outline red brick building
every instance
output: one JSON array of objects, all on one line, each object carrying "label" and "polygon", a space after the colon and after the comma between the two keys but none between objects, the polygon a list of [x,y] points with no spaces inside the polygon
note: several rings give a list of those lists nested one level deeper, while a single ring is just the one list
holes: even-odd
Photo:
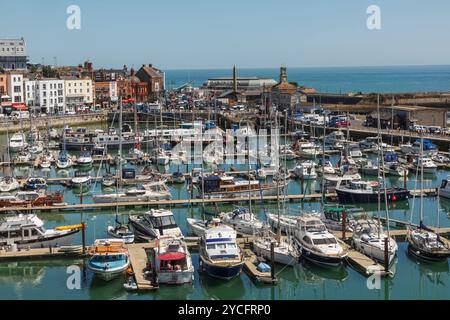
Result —
[{"label": "red brick building", "polygon": [[164,91],[164,73],[160,70],[153,67],[152,64],[145,64],[137,71],[136,76],[141,82],[145,82],[147,85],[147,90],[149,95],[155,93],[159,93]]}]

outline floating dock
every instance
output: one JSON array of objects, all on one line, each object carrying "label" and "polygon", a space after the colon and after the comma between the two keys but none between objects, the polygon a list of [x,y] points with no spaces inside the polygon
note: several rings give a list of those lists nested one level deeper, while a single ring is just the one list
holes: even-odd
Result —
[{"label": "floating dock", "polygon": [[0,249],[0,261],[13,260],[41,259],[54,258],[82,258],[86,256],[90,248],[86,248],[86,254],[83,254],[81,245],[76,250],[72,250],[68,251],[63,248],[41,248],[23,249],[15,251],[7,251]]},{"label": "floating dock", "polygon": [[392,274],[390,272],[386,272],[384,266],[381,265],[374,260],[367,256],[353,249],[349,249],[347,259],[347,263],[361,273],[366,276],[370,276],[374,274],[377,274],[381,276],[388,276]]},{"label": "floating dock", "polygon": [[134,274],[135,282],[137,286],[138,290],[145,291],[158,289],[160,287],[152,282],[151,279],[146,278],[146,272],[148,261],[147,250],[154,248],[154,243],[140,243],[138,244],[131,244],[127,245],[129,252],[130,260],[131,264]]},{"label": "floating dock", "polygon": [[278,282],[277,278],[272,278],[271,273],[272,272],[262,272],[258,270],[255,264],[257,262],[257,258],[254,252],[249,249],[245,249],[243,250],[244,258],[244,271],[253,279],[258,283],[267,284],[277,284]]}]

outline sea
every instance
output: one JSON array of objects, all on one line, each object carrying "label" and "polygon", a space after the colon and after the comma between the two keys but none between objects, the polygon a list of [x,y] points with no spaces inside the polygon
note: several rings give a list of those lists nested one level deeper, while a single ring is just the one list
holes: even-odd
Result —
[{"label": "sea", "polygon": [[[123,288],[125,278],[118,278],[107,283],[94,277],[87,268],[87,261],[82,259],[48,259],[0,262],[0,299],[93,300],[159,300],[168,299],[187,300],[234,299],[265,300],[312,300],[345,299],[375,300],[450,299],[450,272],[449,263],[429,263],[417,261],[407,254],[407,245],[399,240],[399,250],[392,269],[393,277],[377,279],[369,279],[349,266],[328,269],[304,261],[293,267],[276,266],[277,285],[272,286],[257,284],[244,273],[231,281],[218,281],[196,271],[193,283],[179,286],[162,286],[154,292],[139,292],[128,291]],[[329,68],[288,69],[290,80],[326,92],[399,92],[422,91],[448,91],[450,87],[450,66],[423,67]],[[117,211],[113,208],[99,211],[63,211],[37,214],[44,220],[47,228],[63,225],[70,225],[85,221],[87,225],[86,235],[87,243],[93,243],[94,239],[107,237],[106,228],[114,223]],[[425,224],[432,226],[450,226],[450,201],[426,196],[424,200]],[[197,87],[210,77],[231,75],[231,70],[175,70],[167,72],[167,83],[178,86],[190,81]],[[255,203],[253,209],[260,219],[265,219],[266,213],[281,210],[287,213],[320,211],[319,202],[288,202],[284,211],[282,203]],[[390,218],[418,223],[420,211],[420,198],[412,198],[405,202],[391,203],[389,207]],[[79,168],[74,167],[63,171],[14,167],[14,175],[25,177],[33,175],[50,177],[63,176],[72,177]],[[186,217],[201,217],[201,207],[168,207],[173,211],[175,219],[185,235],[187,231]],[[422,188],[437,188],[449,172],[440,169],[435,175],[425,175]],[[277,78],[277,69],[238,70],[241,75]],[[62,186],[50,186],[49,191],[63,191],[66,203],[80,203],[80,195]],[[174,199],[188,199],[190,194],[186,185],[169,185]],[[95,184],[83,197],[83,203],[92,203],[92,195],[98,193],[115,192],[114,188],[107,190]],[[145,212],[145,208],[119,210],[119,220],[126,221],[129,214]],[[371,214],[385,216],[386,210],[377,211],[377,204],[361,204],[362,208]],[[422,187],[415,174],[410,174],[407,181],[408,188],[412,189]],[[288,188],[288,194],[299,194],[301,190],[300,181],[292,181]],[[314,193],[319,187],[317,180],[305,184],[304,193]],[[403,179],[387,178],[385,184],[403,186]],[[105,169],[96,165],[88,170],[92,176],[103,173]],[[162,172],[174,172],[179,170],[178,166],[158,167]],[[193,266],[198,270],[199,262],[198,252],[192,251]],[[230,205],[220,206],[220,211],[229,211],[235,208]],[[0,146],[6,146],[6,135],[1,135]],[[73,282],[74,270],[78,270],[79,282]],[[74,244],[81,244],[81,235],[77,235]],[[207,207],[205,211],[214,212],[215,207]],[[292,168],[296,162],[288,162],[287,167]],[[363,178],[371,181],[377,178],[368,176]],[[337,163],[337,158],[332,156],[332,162]],[[3,157],[7,150],[3,147]],[[190,166],[182,170],[192,170]]]},{"label": "sea", "polygon": [[[416,92],[450,92],[450,65],[432,65],[430,66],[405,66],[371,67],[297,68],[287,68],[288,80],[296,82],[301,86],[315,88],[318,92],[329,93],[393,93]],[[232,68],[226,69],[184,70],[166,70],[166,87],[175,88],[190,82],[194,87],[200,87],[206,80],[216,77],[232,77]],[[276,68],[241,69],[237,68],[237,76],[253,76],[278,80],[280,71]]]}]

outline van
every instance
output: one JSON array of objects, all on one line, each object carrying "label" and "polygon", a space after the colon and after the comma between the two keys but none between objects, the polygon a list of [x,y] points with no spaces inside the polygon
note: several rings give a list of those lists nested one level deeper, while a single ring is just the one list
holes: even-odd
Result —
[{"label": "van", "polygon": [[11,118],[16,119],[29,119],[30,117],[30,115],[28,111],[12,111],[11,114]]}]

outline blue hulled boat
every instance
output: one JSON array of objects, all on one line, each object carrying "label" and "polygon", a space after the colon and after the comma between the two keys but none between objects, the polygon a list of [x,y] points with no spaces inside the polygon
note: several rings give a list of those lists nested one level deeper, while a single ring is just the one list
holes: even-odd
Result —
[{"label": "blue hulled boat", "polygon": [[236,242],[236,231],[230,227],[221,225],[218,227],[214,227],[207,229],[200,239],[200,270],[209,276],[220,279],[229,280],[239,275],[244,264],[241,250]]}]

